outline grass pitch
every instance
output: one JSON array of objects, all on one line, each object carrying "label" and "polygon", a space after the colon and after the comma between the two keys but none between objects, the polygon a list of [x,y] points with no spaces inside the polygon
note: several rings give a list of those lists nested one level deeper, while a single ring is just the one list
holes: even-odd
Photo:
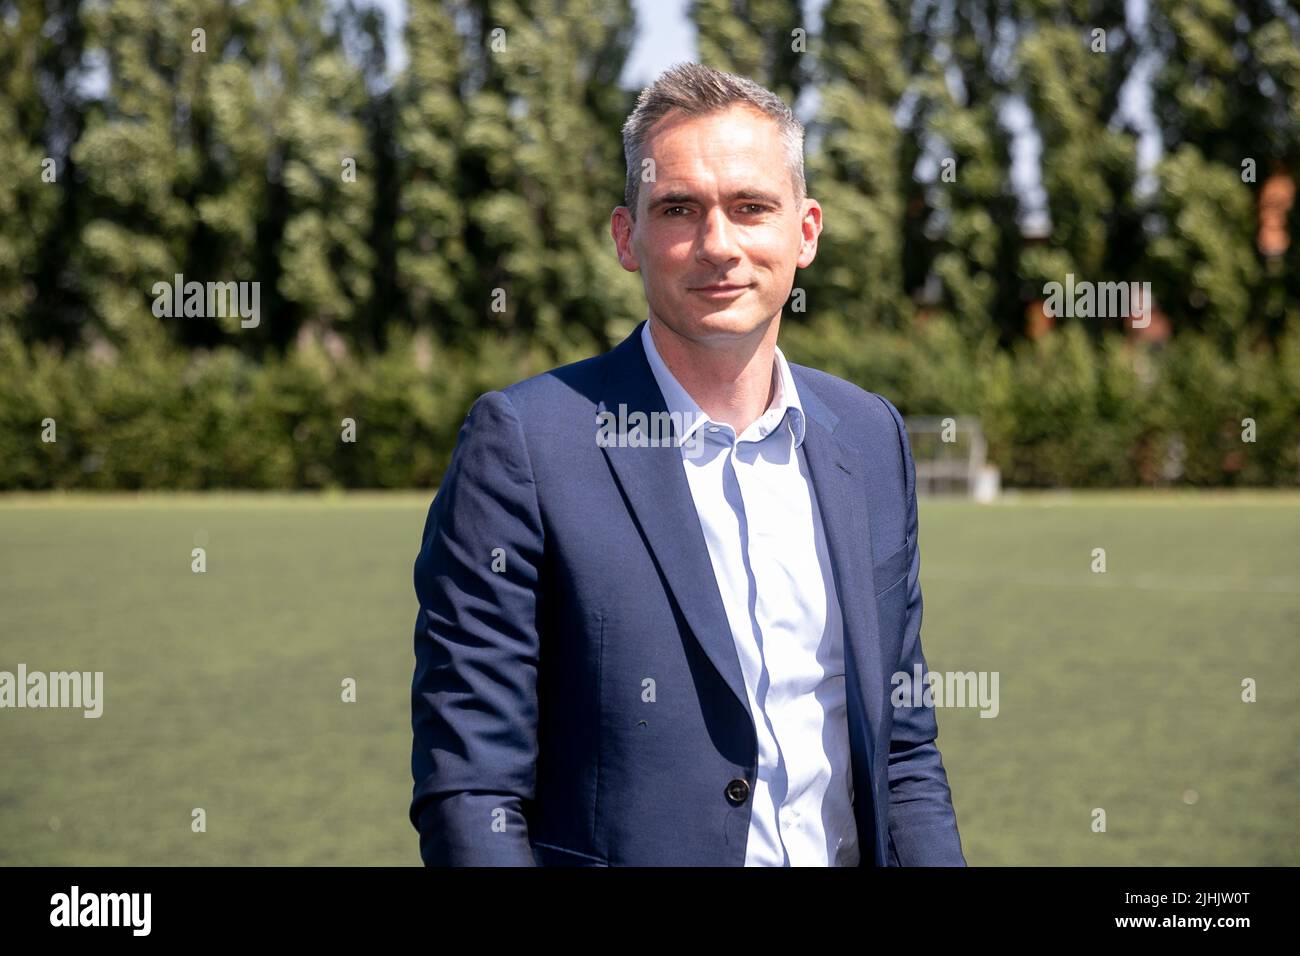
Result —
[{"label": "grass pitch", "polygon": [[[409,824],[409,696],[416,603],[410,577],[430,494],[395,495],[21,496],[0,497],[0,669],[104,671],[104,713],[93,721],[77,710],[0,710],[0,865],[419,865],[417,836]],[[991,507],[937,498],[920,504],[924,645],[931,670],[998,672],[998,716],[981,719],[978,707],[939,709],[940,740],[967,858],[972,865],[1240,865],[1300,863],[1300,495],[1088,494],[1013,496]],[[206,549],[206,573],[190,570],[194,547]],[[1242,702],[1242,681],[1256,681],[1258,702]],[[356,680],[356,703],[341,701],[344,679]],[[1095,548],[1106,549],[1106,573],[1093,572]],[[206,833],[191,829],[196,807],[205,812]],[[1097,808],[1105,811],[1105,832],[1092,832]]]}]

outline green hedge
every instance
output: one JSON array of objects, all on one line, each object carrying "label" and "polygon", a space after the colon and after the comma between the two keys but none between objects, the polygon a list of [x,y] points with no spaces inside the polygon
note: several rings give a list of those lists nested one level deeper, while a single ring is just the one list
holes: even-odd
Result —
[{"label": "green hedge", "polygon": [[[13,332],[0,327],[0,489],[396,488],[437,486],[465,415],[477,395],[551,366],[556,361],[521,343],[491,338],[466,355],[399,334],[384,353],[359,359],[334,358],[319,344],[297,348],[283,359],[259,366],[232,348],[189,354],[153,341],[129,343],[114,355],[84,350],[66,355],[23,344]],[[791,359],[840,375],[890,398],[905,415],[977,415],[1006,486],[1118,487],[1156,484],[1300,486],[1300,322],[1293,322],[1276,351],[1244,350],[1222,357],[1202,338],[1183,334],[1161,348],[1133,347],[1114,335],[1094,341],[1076,324],[1008,353],[988,343],[969,345],[953,327],[937,319],[911,333],[854,332],[831,318],[810,326],[786,325],[781,346]],[[1256,442],[1242,442],[1242,420],[1256,420]],[[54,419],[57,442],[42,442],[42,420]],[[344,418],[356,421],[356,442],[341,440]]]},{"label": "green hedge", "polygon": [[[989,459],[1001,468],[1003,485],[1025,487],[1121,487],[1164,484],[1207,486],[1300,486],[1300,319],[1293,317],[1276,350],[1241,348],[1224,357],[1205,338],[1185,333],[1160,346],[1134,345],[1115,333],[1093,340],[1079,324],[1067,325],[1038,342],[1021,342],[1011,354],[987,342],[968,345],[953,327],[937,319],[910,333],[855,334],[837,320],[782,330],[783,350],[793,360],[818,367],[887,396],[905,415],[976,416],[989,445]],[[1255,442],[1244,442],[1242,420],[1255,419]]]},{"label": "green hedge", "polygon": [[[61,356],[45,348],[30,348],[0,329],[0,489],[136,489],[435,487],[445,470],[460,427],[473,400],[483,392],[546,367],[546,359],[525,347],[499,341],[484,344],[475,355],[449,354],[431,343],[421,348],[399,332],[387,352],[360,361],[332,359],[320,345],[296,349],[283,359],[259,365],[232,349],[188,354],[150,343],[131,343],[111,358],[79,352]],[[54,419],[56,442],[42,442],[42,420]],[[342,441],[344,418],[354,419],[356,442]]]}]

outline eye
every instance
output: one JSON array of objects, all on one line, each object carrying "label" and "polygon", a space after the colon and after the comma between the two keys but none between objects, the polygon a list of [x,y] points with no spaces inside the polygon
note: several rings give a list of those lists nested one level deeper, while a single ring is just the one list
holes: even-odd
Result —
[{"label": "eye", "polygon": [[741,206],[742,210],[752,210],[754,215],[764,212],[767,207],[759,203],[748,203]]},{"label": "eye", "polygon": [[664,211],[664,215],[668,216],[671,211],[675,209],[686,209],[686,207],[678,205],[679,206],[673,206],[665,207]]}]

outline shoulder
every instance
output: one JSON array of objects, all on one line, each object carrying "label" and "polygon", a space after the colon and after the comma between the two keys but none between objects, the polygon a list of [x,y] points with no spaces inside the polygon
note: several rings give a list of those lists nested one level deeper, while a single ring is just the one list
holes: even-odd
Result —
[{"label": "shoulder", "polygon": [[800,389],[809,388],[816,398],[838,418],[836,434],[855,444],[875,444],[883,440],[906,445],[907,439],[903,417],[895,405],[883,395],[863,388],[852,382],[812,367],[790,362],[790,368]]},{"label": "shoulder", "polygon": [[587,435],[594,434],[595,410],[606,372],[608,352],[550,369],[505,386],[482,393],[470,404],[458,442],[475,441],[495,446],[512,445],[511,454],[523,453],[535,462],[557,450],[571,449]]},{"label": "shoulder", "polygon": [[570,403],[577,399],[583,399],[594,405],[594,394],[604,379],[610,353],[606,352],[547,370],[504,387],[501,391],[516,407],[537,409],[544,412],[550,407],[548,403],[555,402]]},{"label": "shoulder", "polygon": [[603,380],[608,352],[553,368],[479,395],[470,406],[469,418],[485,413],[515,418],[523,426],[540,424],[546,418],[565,418],[587,406],[594,408],[598,389]]}]

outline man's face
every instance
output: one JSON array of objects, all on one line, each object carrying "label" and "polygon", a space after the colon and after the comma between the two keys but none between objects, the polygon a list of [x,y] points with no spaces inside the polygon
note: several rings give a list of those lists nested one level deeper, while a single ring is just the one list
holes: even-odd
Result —
[{"label": "man's face", "polygon": [[655,181],[641,184],[635,222],[624,205],[614,210],[610,225],[624,269],[641,272],[650,312],[678,334],[701,344],[726,344],[765,329],[789,297],[796,267],[807,267],[815,256],[822,211],[814,199],[796,205],[791,174],[775,121],[744,105],[726,110],[698,117],[671,111],[652,128],[643,156],[654,160]]}]

